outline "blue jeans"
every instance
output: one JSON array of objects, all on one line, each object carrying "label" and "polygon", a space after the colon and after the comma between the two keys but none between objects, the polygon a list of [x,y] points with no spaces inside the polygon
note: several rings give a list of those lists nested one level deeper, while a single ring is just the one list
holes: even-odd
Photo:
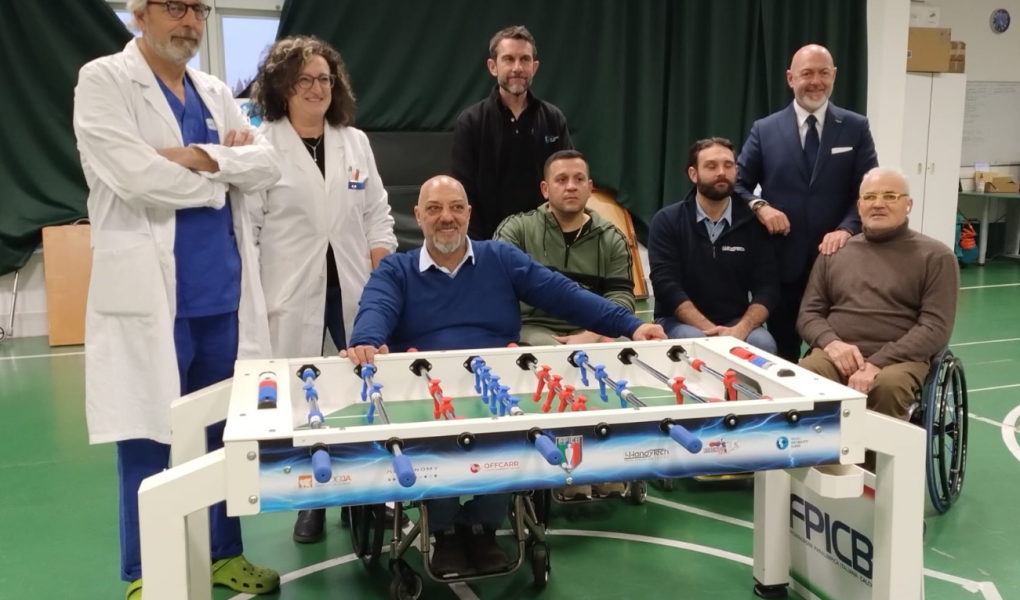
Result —
[{"label": "blue jeans", "polygon": [[[237,312],[214,316],[176,320],[174,329],[182,396],[232,377],[238,344],[238,329]],[[117,442],[120,498],[121,577],[125,581],[131,582],[142,577],[141,566],[138,513],[138,490],[143,480],[166,469],[170,458],[170,446],[148,439],[133,439]],[[235,557],[243,552],[240,521],[237,517],[227,517],[225,503],[221,502],[210,508],[211,550],[213,560]],[[209,452],[221,447],[225,421],[207,428],[207,441]]]},{"label": "blue jeans", "polygon": [[501,527],[507,515],[512,494],[505,493],[501,494],[478,495],[461,506],[459,497],[442,498],[425,501],[428,513],[428,526],[432,532],[439,532],[446,531],[458,525],[468,527],[472,525],[479,525],[488,530],[495,531]]},{"label": "blue jeans", "polygon": [[[656,318],[656,323],[663,327],[668,337],[672,339],[678,339],[701,338],[706,337],[703,331],[695,327],[682,323],[672,317]],[[763,327],[758,327],[748,335],[746,342],[750,345],[772,354],[777,352],[776,343],[771,334]],[[737,324],[739,319],[724,325],[728,328]]]}]

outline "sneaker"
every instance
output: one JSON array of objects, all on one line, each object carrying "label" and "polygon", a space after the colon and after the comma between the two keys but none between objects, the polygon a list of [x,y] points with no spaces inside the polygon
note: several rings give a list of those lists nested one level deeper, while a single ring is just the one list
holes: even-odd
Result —
[{"label": "sneaker", "polygon": [[495,532],[475,526],[471,532],[466,535],[467,551],[474,566],[479,570],[485,572],[497,571],[508,566],[509,558],[497,542]]},{"label": "sneaker", "polygon": [[465,547],[463,537],[455,532],[435,532],[435,540],[431,550],[430,569],[435,575],[441,577],[463,575],[471,570],[470,564],[465,554]]}]

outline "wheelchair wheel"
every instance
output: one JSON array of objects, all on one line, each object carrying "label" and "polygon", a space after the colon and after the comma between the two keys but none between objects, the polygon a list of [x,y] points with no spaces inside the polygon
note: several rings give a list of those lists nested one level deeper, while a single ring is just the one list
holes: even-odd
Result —
[{"label": "wheelchair wheel", "polygon": [[367,568],[373,568],[378,565],[382,553],[384,532],[389,528],[386,518],[386,507],[383,503],[376,505],[366,505],[350,507],[350,527],[353,550]]},{"label": "wheelchair wheel", "polygon": [[938,365],[932,367],[938,369],[931,390],[926,390],[924,413],[924,422],[929,443],[927,462],[927,483],[932,504],[940,514],[947,512],[958,498],[962,490],[967,458],[968,402],[965,373],[961,362],[950,352],[946,351]]}]

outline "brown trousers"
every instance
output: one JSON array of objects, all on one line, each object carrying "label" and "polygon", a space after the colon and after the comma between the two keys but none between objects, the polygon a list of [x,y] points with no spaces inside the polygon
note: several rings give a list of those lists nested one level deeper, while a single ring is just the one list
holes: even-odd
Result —
[{"label": "brown trousers", "polygon": [[[907,362],[888,366],[882,369],[877,376],[868,395],[867,409],[907,421],[909,415],[909,410],[915,401],[917,393],[922,387],[929,371],[929,365],[925,363]],[[848,379],[841,375],[835,364],[822,349],[812,348],[808,355],[800,361],[800,366],[823,377],[846,385]]]}]

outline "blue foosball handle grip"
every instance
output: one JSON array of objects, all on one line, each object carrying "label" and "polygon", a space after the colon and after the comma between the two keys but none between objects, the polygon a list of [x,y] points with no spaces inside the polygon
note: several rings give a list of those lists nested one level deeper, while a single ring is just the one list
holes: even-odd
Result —
[{"label": "blue foosball handle grip", "polygon": [[692,454],[697,454],[702,450],[703,442],[689,431],[681,425],[674,424],[670,426],[669,436]]},{"label": "blue foosball handle grip", "polygon": [[538,435],[534,442],[535,446],[538,450],[551,465],[560,465],[563,461],[563,457],[561,452],[554,442],[547,435]]},{"label": "blue foosball handle grip", "polygon": [[332,479],[331,458],[329,454],[326,450],[321,449],[316,451],[312,455],[312,460],[314,479],[320,483],[327,483]]},{"label": "blue foosball handle grip", "polygon": [[393,469],[401,486],[405,487],[411,487],[416,481],[416,477],[409,458],[402,454],[393,458]]}]

